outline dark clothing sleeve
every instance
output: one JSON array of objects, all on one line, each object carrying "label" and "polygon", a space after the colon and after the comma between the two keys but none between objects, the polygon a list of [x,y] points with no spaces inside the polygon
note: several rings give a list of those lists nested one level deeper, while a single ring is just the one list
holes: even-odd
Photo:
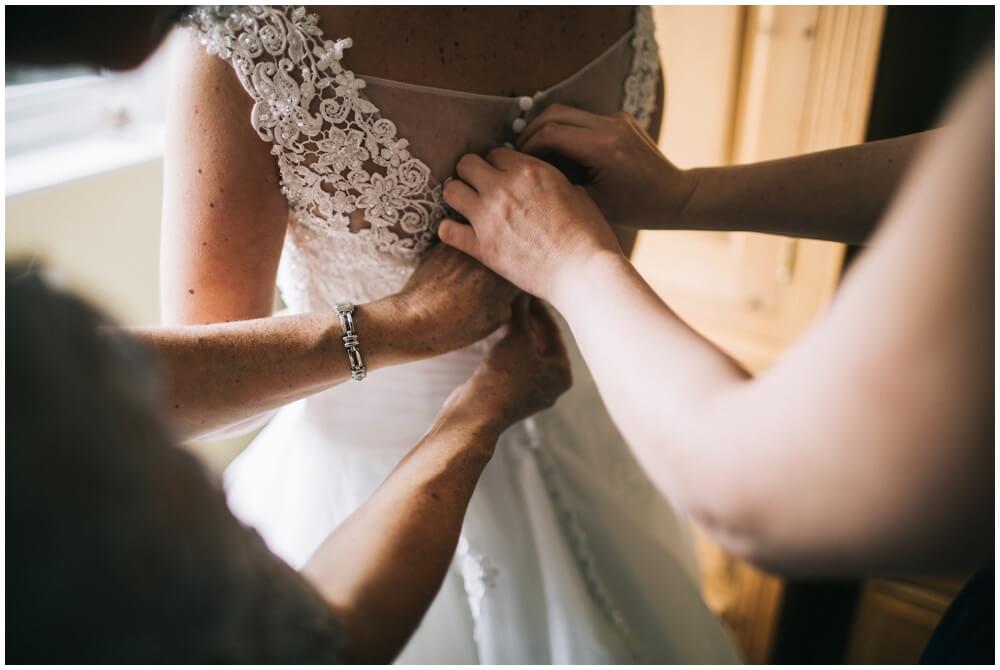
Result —
[{"label": "dark clothing sleeve", "polygon": [[965,586],[946,611],[931,637],[921,659],[922,664],[974,664],[991,665],[995,663],[995,563],[991,560]]},{"label": "dark clothing sleeve", "polygon": [[339,625],[332,610],[307,581],[267,549],[260,537],[230,514],[219,483],[187,450],[175,446],[157,411],[156,379],[135,344],[97,330],[95,313],[77,300],[54,293],[33,277],[12,276],[8,268],[7,297],[6,552],[6,660],[13,663],[329,663],[339,661]]},{"label": "dark clothing sleeve", "polygon": [[33,450],[41,446],[7,441],[7,659],[16,663],[192,663],[330,663],[338,661],[338,626],[332,611],[314,589],[296,572],[268,550],[259,536],[230,515],[220,490],[189,455],[167,445],[142,450],[148,460],[126,467],[110,458],[94,458],[94,463],[48,463],[49,472],[67,476],[41,477],[10,451]]}]

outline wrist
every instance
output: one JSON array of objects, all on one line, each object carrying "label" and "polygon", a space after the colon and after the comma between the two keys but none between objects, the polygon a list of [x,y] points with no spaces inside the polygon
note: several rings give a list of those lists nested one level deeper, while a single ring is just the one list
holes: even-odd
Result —
[{"label": "wrist", "polygon": [[[708,167],[687,169],[682,171],[681,187],[680,194],[677,198],[675,208],[671,210],[672,216],[666,228],[673,229],[701,230],[706,228],[705,193],[711,189],[719,168]],[[707,203],[712,204],[710,198]]]},{"label": "wrist", "polygon": [[474,432],[497,436],[515,422],[517,413],[516,401],[520,396],[512,391],[510,370],[498,370],[486,364],[481,364],[467,381],[455,390],[445,403],[438,417],[443,424]]},{"label": "wrist", "polygon": [[585,295],[597,296],[591,287],[600,283],[602,277],[610,273],[619,271],[622,266],[631,266],[619,249],[599,249],[571,263],[565,263],[553,280],[550,295],[545,297],[559,312],[564,314],[575,304],[591,301]]},{"label": "wrist", "polygon": [[464,403],[460,398],[458,402],[450,402],[438,413],[427,434],[438,437],[450,436],[458,439],[463,446],[481,452],[487,457],[491,457],[501,433],[506,429],[507,425],[497,412],[492,412],[477,405]]},{"label": "wrist", "polygon": [[390,330],[396,335],[386,348],[387,364],[394,365],[413,362],[445,353],[441,350],[433,336],[436,326],[427,314],[414,306],[404,294],[393,294],[364,307],[375,308],[392,324]]}]

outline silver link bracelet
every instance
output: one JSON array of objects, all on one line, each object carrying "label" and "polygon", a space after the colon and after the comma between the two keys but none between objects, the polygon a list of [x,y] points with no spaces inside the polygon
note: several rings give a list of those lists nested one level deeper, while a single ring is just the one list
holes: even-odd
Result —
[{"label": "silver link bracelet", "polygon": [[351,368],[351,376],[354,381],[362,381],[366,376],[366,368],[359,349],[359,340],[354,326],[353,315],[356,305],[349,303],[338,303],[335,308],[340,319],[343,335],[342,339],[347,352]]}]

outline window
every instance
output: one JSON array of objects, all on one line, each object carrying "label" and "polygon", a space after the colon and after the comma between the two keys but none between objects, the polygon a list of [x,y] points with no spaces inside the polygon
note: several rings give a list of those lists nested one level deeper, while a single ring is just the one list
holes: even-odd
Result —
[{"label": "window", "polygon": [[99,74],[95,68],[84,66],[47,67],[38,67],[18,65],[13,66],[5,65],[5,71],[6,87],[66,79]]},{"label": "window", "polygon": [[6,68],[5,127],[6,196],[156,158],[162,154],[166,80],[165,60],[168,48],[165,44],[149,61],[135,71],[124,73],[108,73],[81,66],[54,68]]}]

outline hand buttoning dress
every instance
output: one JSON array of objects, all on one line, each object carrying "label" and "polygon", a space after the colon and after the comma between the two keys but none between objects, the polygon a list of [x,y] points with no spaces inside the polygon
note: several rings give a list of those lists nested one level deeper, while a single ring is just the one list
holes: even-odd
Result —
[{"label": "hand buttoning dress", "polygon": [[[634,27],[575,75],[545,90],[519,98],[464,93],[357,75],[346,67],[350,39],[333,39],[303,7],[200,8],[187,19],[210,51],[227,60],[254,103],[250,121],[262,141],[271,143],[291,212],[278,275],[281,296],[292,312],[331,310],[337,302],[365,303],[399,291],[418,262],[444,213],[441,186],[462,154],[503,144],[550,103],[571,104],[598,113],[629,112],[648,128],[659,121],[659,57],[649,8],[636,9]],[[566,328],[576,384],[553,409],[512,427],[503,436],[470,504],[456,558],[437,598],[398,661],[421,664],[484,663],[725,663],[738,661],[731,639],[701,601],[688,529],[641,472],[608,415]],[[283,408],[226,473],[227,498],[236,515],[257,528],[270,547],[295,567],[301,566],[327,534],[370,495],[405,453],[420,439],[450,392],[468,378],[486,350],[482,343],[441,357],[373,372],[361,383],[345,383]],[[356,325],[364,345],[364,322]]]}]

